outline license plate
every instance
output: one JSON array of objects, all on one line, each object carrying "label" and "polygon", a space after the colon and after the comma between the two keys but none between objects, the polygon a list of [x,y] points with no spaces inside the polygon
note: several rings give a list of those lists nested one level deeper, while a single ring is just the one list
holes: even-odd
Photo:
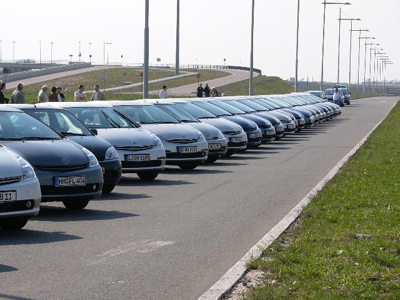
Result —
[{"label": "license plate", "polygon": [[56,177],[55,180],[55,185],[56,187],[65,186],[85,186],[86,184],[86,177],[84,176],[72,176],[68,177]]},{"label": "license plate", "polygon": [[241,142],[242,141],[242,137],[231,137],[230,140],[230,142]]},{"label": "license plate", "polygon": [[290,129],[294,129],[295,128],[294,124],[289,124],[288,127]]},{"label": "license plate", "polygon": [[150,161],[150,155],[148,154],[137,155],[131,154],[133,155],[126,155],[125,158],[126,161]]},{"label": "license plate", "polygon": [[250,133],[249,136],[249,138],[255,138],[260,137],[262,136],[258,133]]},{"label": "license plate", "polygon": [[219,149],[221,148],[221,144],[219,143],[209,143],[208,145],[209,147],[207,148],[212,149]]},{"label": "license plate", "polygon": [[17,200],[17,198],[16,191],[8,191],[6,192],[0,192],[0,201],[12,201]]},{"label": "license plate", "polygon": [[180,153],[192,153],[197,152],[197,147],[195,146],[180,146],[182,147],[177,147],[177,151]]}]

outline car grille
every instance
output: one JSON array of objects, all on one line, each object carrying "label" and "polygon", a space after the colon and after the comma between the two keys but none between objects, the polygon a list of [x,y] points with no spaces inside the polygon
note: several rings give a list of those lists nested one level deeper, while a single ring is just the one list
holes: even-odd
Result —
[{"label": "car grille", "polygon": [[114,146],[117,150],[128,151],[139,151],[153,149],[153,145],[144,145],[142,146]]},{"label": "car grille", "polygon": [[143,161],[139,162],[127,161],[123,161],[121,162],[122,166],[122,168],[129,168],[148,167],[155,167],[163,165],[161,160],[152,160],[150,161]]},{"label": "car grille", "polygon": [[97,191],[99,185],[95,183],[96,187],[97,187],[96,190],[93,190],[93,186],[94,184],[88,184],[85,186],[77,186],[65,187],[45,186],[41,186],[41,192],[43,196],[46,195],[57,195],[61,194],[68,195],[78,194],[85,193],[92,193],[96,191]]},{"label": "car grille", "polygon": [[198,139],[170,139],[165,141],[168,141],[166,142],[174,143],[178,143],[185,144],[194,143],[198,141]]},{"label": "car grille", "polygon": [[205,152],[198,152],[194,153],[166,153],[167,159],[170,158],[200,158],[205,156],[206,155]]},{"label": "car grille", "polygon": [[0,185],[12,184],[13,183],[18,182],[20,181],[22,176],[17,176],[13,177],[9,177],[1,178],[0,181]]},{"label": "car grille", "polygon": [[247,145],[247,142],[245,141],[243,142],[228,142],[228,147],[232,147],[245,146]]},{"label": "car grille", "polygon": [[248,142],[257,142],[262,140],[262,137],[257,137],[259,138],[248,138]]},{"label": "car grille", "polygon": [[81,170],[87,168],[88,166],[88,164],[81,164],[77,165],[56,165],[52,166],[42,165],[35,165],[35,168],[45,171],[60,171],[64,172],[69,171]]},{"label": "car grille", "polygon": [[242,132],[240,131],[223,131],[223,134],[230,135],[234,135],[239,134]]},{"label": "car grille", "polygon": [[31,208],[26,208],[28,207],[27,204],[29,200],[26,200],[22,201],[14,201],[4,202],[0,203],[0,212],[10,212],[27,210],[34,209],[34,205],[30,205],[29,207]]}]

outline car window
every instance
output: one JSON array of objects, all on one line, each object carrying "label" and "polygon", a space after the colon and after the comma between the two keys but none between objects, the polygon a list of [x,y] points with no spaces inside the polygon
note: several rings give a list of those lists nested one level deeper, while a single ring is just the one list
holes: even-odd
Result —
[{"label": "car window", "polygon": [[168,113],[177,119],[183,122],[199,122],[198,119],[193,116],[183,109],[175,105],[171,105],[155,104],[155,106]]},{"label": "car window", "polygon": [[128,116],[134,120],[143,124],[166,123],[181,123],[177,119],[160,109],[152,105],[122,105],[117,107],[118,109]]}]

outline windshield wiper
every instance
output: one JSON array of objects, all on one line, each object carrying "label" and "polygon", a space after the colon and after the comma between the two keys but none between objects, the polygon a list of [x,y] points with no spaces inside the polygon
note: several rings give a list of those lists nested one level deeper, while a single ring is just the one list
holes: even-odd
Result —
[{"label": "windshield wiper", "polygon": [[121,126],[115,122],[115,121],[111,119],[107,113],[102,110],[103,111],[101,111],[104,116],[111,124],[114,128],[121,128]]},{"label": "windshield wiper", "polygon": [[59,132],[64,135],[80,136],[86,136],[86,134],[75,133],[71,132]]}]

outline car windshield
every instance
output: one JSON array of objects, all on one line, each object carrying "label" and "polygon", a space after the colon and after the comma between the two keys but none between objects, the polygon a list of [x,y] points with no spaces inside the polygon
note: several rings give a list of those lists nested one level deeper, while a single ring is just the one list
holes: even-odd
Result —
[{"label": "car windshield", "polygon": [[325,93],[325,95],[333,95],[334,94],[334,90],[326,90]]},{"label": "car windshield", "polygon": [[170,104],[167,105],[163,104],[153,104],[157,107],[162,110],[171,115],[175,118],[181,121],[181,122],[190,123],[196,122],[197,123],[200,121],[192,115],[188,113],[188,112],[176,105]]},{"label": "car windshield", "polygon": [[233,115],[229,112],[210,103],[206,102],[197,101],[192,104],[194,104],[197,106],[198,106],[207,110],[213,114],[219,117],[224,116],[231,116]]},{"label": "car windshield", "polygon": [[35,118],[23,112],[7,111],[2,111],[0,114],[0,140],[33,140],[56,139],[62,139],[62,137],[53,130]]},{"label": "car windshield", "polygon": [[197,106],[190,103],[184,102],[186,103],[176,103],[176,105],[182,108],[197,118],[201,119],[204,118],[217,118],[216,115],[215,115],[208,111],[202,108]]},{"label": "car windshield", "polygon": [[233,114],[245,114],[245,111],[242,110],[236,107],[222,101],[211,101],[210,103],[219,107]]},{"label": "car windshield", "polygon": [[24,111],[37,119],[41,121],[53,129],[65,135],[72,135],[89,136],[93,135],[91,131],[78,119],[74,115],[68,111],[64,110],[43,110],[37,109],[33,110],[29,109]]},{"label": "car windshield", "polygon": [[250,100],[246,99],[237,100],[237,102],[246,105],[252,108],[257,111],[265,111],[270,110],[264,106],[266,105],[262,105],[258,103],[256,103],[255,99]]},{"label": "car windshield", "polygon": [[346,88],[343,88],[339,89],[342,94],[347,94],[347,89]]},{"label": "car windshield", "polygon": [[169,114],[158,108],[152,105],[119,105],[121,106],[116,106],[119,110],[137,122],[139,122],[142,124],[173,124],[180,123],[180,121],[176,119]]},{"label": "car windshield", "polygon": [[238,102],[239,101],[231,100],[223,100],[224,102],[229,104],[247,113],[256,112],[256,110],[251,108],[248,106]]},{"label": "car windshield", "polygon": [[115,109],[110,107],[68,107],[68,110],[78,118],[82,122],[89,128],[136,128],[140,127],[140,126],[119,112]]}]

